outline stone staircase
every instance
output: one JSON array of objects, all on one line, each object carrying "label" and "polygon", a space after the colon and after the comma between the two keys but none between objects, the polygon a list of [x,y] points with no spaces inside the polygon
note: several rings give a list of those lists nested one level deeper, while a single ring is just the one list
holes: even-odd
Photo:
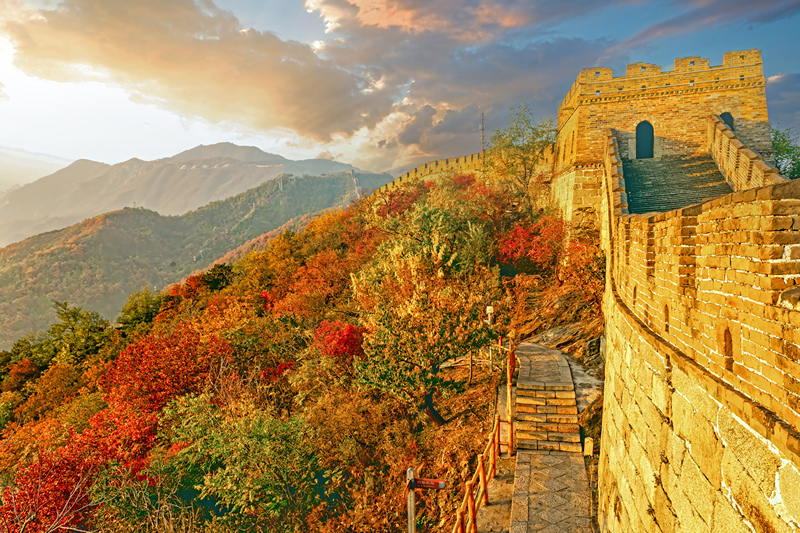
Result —
[{"label": "stone staircase", "polygon": [[652,212],[664,212],[703,202],[732,192],[712,158],[706,155],[683,158],[676,160],[659,160],[647,159],[623,161],[623,172],[628,202],[629,213],[638,214]]},{"label": "stone staircase", "polygon": [[533,357],[526,357],[518,351],[520,365],[517,383],[515,404],[516,412],[515,422],[518,448],[525,450],[538,450],[576,452],[581,452],[581,448],[575,390],[569,365],[564,357],[555,351]]}]

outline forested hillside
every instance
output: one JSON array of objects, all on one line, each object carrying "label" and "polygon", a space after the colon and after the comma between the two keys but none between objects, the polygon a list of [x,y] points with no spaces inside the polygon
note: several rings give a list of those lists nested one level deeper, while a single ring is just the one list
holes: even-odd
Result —
[{"label": "forested hillside", "polygon": [[[79,160],[56,172],[19,188],[0,198],[0,247],[43,232],[62,229],[88,218],[127,207],[143,207],[163,215],[180,215],[213,202],[234,196],[284,175],[309,176],[340,174],[350,170],[365,174],[351,165],[325,159],[293,161],[278,155],[267,153],[255,147],[239,146],[229,143],[220,143],[208,146],[202,145],[168,158],[151,161],[133,159],[113,165],[84,160]],[[387,174],[384,178],[387,183],[391,179]]]},{"label": "forested hillside", "polygon": [[[478,370],[471,383],[466,369],[441,368],[444,361],[482,349],[500,335],[524,327],[532,290],[582,294],[587,285],[603,280],[596,249],[580,243],[563,250],[564,226],[558,219],[532,209],[530,203],[471,176],[458,176],[435,183],[416,183],[362,200],[347,210],[330,211],[311,222],[303,232],[284,232],[265,249],[191,277],[162,293],[143,291],[130,296],[114,329],[100,315],[69,306],[58,307],[59,320],[40,339],[22,339],[0,357],[2,436],[0,474],[5,485],[0,513],[9,532],[79,530],[126,532],[331,531],[394,532],[406,529],[403,496],[406,469],[413,465],[421,476],[447,479],[448,490],[418,494],[418,531],[442,531],[452,527],[451,516],[493,418],[493,397],[500,373]],[[423,410],[427,394],[446,423]],[[485,306],[493,305],[497,320],[489,326],[485,319]],[[501,263],[520,273],[512,278],[501,276]],[[209,213],[206,224],[223,224]],[[584,308],[597,312],[589,300]]]},{"label": "forested hillside", "polygon": [[[114,317],[130,293],[145,287],[158,290],[206,267],[215,260],[249,241],[281,226],[292,218],[350,202],[357,197],[353,180],[347,173],[321,177],[289,178],[269,182],[231,198],[213,203],[181,216],[168,217],[140,208],[130,208],[101,215],[64,229],[35,236],[0,250],[0,348],[8,348],[14,340],[36,328],[45,329],[54,320],[53,301],[66,301],[98,312],[105,317]],[[384,185],[388,175],[358,174],[359,184],[366,190]]]}]

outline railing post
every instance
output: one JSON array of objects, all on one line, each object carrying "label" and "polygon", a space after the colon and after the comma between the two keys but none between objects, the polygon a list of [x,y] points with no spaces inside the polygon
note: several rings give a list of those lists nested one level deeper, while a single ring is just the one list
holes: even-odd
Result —
[{"label": "railing post", "polygon": [[478,457],[478,463],[479,477],[482,493],[482,498],[484,506],[489,504],[488,496],[488,486],[485,467],[482,455]]},{"label": "railing post", "polygon": [[457,511],[457,516],[456,525],[453,533],[466,533],[465,528],[464,519],[464,515],[459,505],[459,509]]},{"label": "railing post", "polygon": [[513,364],[514,350],[509,355],[507,369],[507,416],[509,427],[508,452],[510,457],[514,455],[514,440],[513,417],[513,393],[512,389],[513,385]]},{"label": "railing post", "polygon": [[468,519],[470,523],[470,530],[477,533],[477,526],[475,502],[473,491],[475,489],[471,480],[466,482],[466,492],[468,507]]},{"label": "railing post", "polygon": [[[496,425],[495,430],[496,434],[495,439],[495,460],[500,457],[500,415],[498,412],[496,415]],[[496,472],[496,464],[495,466],[495,474]]]}]

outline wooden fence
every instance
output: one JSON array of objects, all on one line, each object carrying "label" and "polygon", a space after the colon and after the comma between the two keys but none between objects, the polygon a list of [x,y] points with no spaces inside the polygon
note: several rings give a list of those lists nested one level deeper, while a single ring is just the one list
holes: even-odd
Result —
[{"label": "wooden fence", "polygon": [[507,420],[509,424],[508,442],[502,442],[500,434],[500,413],[496,414],[493,427],[490,433],[488,442],[482,453],[478,457],[478,467],[471,479],[465,482],[465,494],[461,504],[456,511],[456,520],[453,533],[477,533],[477,513],[481,506],[489,504],[488,483],[497,473],[497,460],[500,455],[500,448],[501,444],[507,445],[510,456],[514,455],[514,427],[512,395],[513,378],[515,365],[515,348],[511,347],[507,349],[503,347],[501,338],[499,344],[500,349],[504,349],[509,352],[507,368]]}]

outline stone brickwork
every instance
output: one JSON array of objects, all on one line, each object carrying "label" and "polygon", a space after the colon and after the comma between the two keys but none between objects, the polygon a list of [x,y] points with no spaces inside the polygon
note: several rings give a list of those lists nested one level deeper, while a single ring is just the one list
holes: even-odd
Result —
[{"label": "stone brickwork", "polygon": [[607,341],[606,380],[600,471],[599,504],[601,530],[613,532],[660,531],[798,531],[800,520],[800,304],[800,182],[787,182],[728,194],[712,201],[660,214],[629,215],[618,140],[608,131],[601,214],[602,240],[609,261],[604,305]]},{"label": "stone brickwork", "polygon": [[[600,200],[599,174],[596,181],[582,182],[574,179],[573,171],[599,165],[604,157],[605,133],[610,127],[619,131],[621,157],[635,158],[635,131],[638,124],[647,120],[654,128],[656,159],[666,159],[707,154],[708,117],[713,114],[731,113],[738,138],[769,162],[773,159],[770,137],[761,54],[759,49],[726,53],[721,66],[710,66],[708,59],[697,57],[675,59],[674,70],[663,73],[660,66],[643,63],[628,64],[626,76],[614,77],[611,68],[601,67],[582,70],[559,109],[557,139],[555,145],[553,196],[567,219],[571,221],[573,213],[588,210],[598,211]],[[564,191],[571,188],[581,192],[572,196],[571,204],[560,203],[570,195]]]},{"label": "stone brickwork", "polygon": [[764,161],[762,157],[747,147],[725,123],[717,115],[711,115],[707,121],[707,144],[710,153],[726,180],[734,191],[740,191],[786,181],[786,179],[780,176],[777,170]]},{"label": "stone brickwork", "polygon": [[401,175],[396,179],[380,188],[379,191],[385,191],[404,183],[417,179],[432,179],[446,174],[465,173],[483,173],[483,164],[482,155],[480,152],[474,154],[432,161],[419,166]]}]

